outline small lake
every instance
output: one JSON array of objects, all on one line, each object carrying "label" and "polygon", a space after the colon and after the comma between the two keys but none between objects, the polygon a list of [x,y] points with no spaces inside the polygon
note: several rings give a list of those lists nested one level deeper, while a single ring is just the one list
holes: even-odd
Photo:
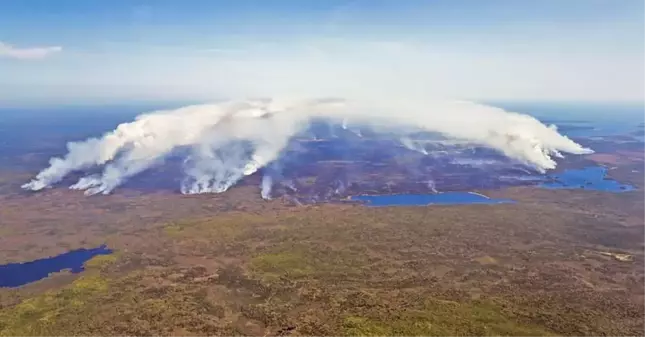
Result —
[{"label": "small lake", "polygon": [[453,205],[476,204],[490,204],[513,203],[514,201],[507,199],[493,199],[481,194],[470,192],[446,192],[434,194],[407,194],[385,195],[365,195],[352,197],[351,200],[356,200],[366,202],[368,206],[378,207],[379,206],[415,206],[438,205]]},{"label": "small lake", "polygon": [[84,270],[83,265],[94,256],[112,254],[112,250],[104,245],[96,248],[86,249],[78,249],[52,257],[21,263],[12,263],[0,265],[0,287],[17,287],[46,278],[51,273],[59,272],[69,268],[72,273],[78,273]]},{"label": "small lake", "polygon": [[599,167],[588,167],[581,169],[570,169],[558,174],[551,175],[548,177],[552,180],[538,185],[543,188],[558,189],[581,189],[611,192],[621,192],[630,191],[635,189],[633,186],[619,183],[617,181],[606,178],[607,170],[606,168],[597,166]]}]

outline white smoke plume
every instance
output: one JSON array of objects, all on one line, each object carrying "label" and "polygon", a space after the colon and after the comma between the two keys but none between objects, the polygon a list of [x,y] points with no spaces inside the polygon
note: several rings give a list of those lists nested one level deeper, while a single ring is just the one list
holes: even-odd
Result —
[{"label": "white smoke plume", "polygon": [[436,185],[434,180],[429,180],[427,183],[427,187],[434,193],[438,193],[438,190],[436,189]]},{"label": "white smoke plume", "polygon": [[298,190],[293,181],[291,180],[285,180],[281,182],[281,185],[288,188],[289,189],[294,192],[297,192]]},{"label": "white smoke plume", "polygon": [[266,200],[270,200],[271,198],[271,191],[273,184],[273,180],[271,176],[269,174],[265,173],[262,178],[261,185],[261,197]]},{"label": "white smoke plume", "polygon": [[68,143],[65,157],[50,159],[50,165],[22,188],[37,191],[57,183],[70,173],[99,167],[103,169],[101,174],[83,177],[70,188],[84,190],[86,194],[109,193],[129,178],[159,163],[174,150],[186,148],[191,151],[184,164],[185,177],[181,186],[182,193],[224,192],[245,176],[250,175],[276,160],[292,138],[307,127],[309,122],[315,119],[327,119],[346,127],[348,119],[354,124],[369,127],[377,131],[409,130],[413,128],[439,133],[448,138],[489,147],[541,171],[555,168],[556,164],[552,157],[565,153],[580,154],[592,152],[530,116],[506,111],[493,107],[462,101],[442,102],[403,100],[398,101],[390,97],[383,100],[341,100],[337,99],[293,100],[263,99],[189,106],[174,110],[149,113],[138,116],[134,121],[123,124],[99,138],[91,138],[85,141]]},{"label": "white smoke plume", "polygon": [[421,153],[425,155],[428,155],[428,151],[423,147],[423,145],[416,142],[408,137],[402,137],[400,140],[401,144],[408,149],[414,151]]}]

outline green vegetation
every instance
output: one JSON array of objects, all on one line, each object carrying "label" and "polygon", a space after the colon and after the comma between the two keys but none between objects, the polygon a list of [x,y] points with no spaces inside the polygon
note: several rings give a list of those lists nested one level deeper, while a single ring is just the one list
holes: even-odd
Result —
[{"label": "green vegetation", "polygon": [[266,281],[273,281],[281,277],[296,279],[306,277],[311,277],[319,279],[332,279],[339,276],[344,276],[358,272],[365,262],[362,257],[346,251],[335,251],[327,247],[307,247],[303,245],[292,245],[284,244],[266,253],[257,255],[250,260],[249,266],[252,273],[259,276]]},{"label": "green vegetation", "polygon": [[484,256],[473,259],[477,262],[483,265],[491,265],[498,264],[498,261],[494,258],[490,256]]},{"label": "green vegetation", "polygon": [[224,308],[207,300],[208,294],[205,287],[194,283],[195,276],[188,277],[185,283],[164,286],[155,283],[149,284],[145,280],[162,280],[162,275],[157,271],[135,271],[122,278],[111,278],[101,274],[98,269],[115,262],[102,257],[89,264],[86,274],[78,278],[71,284],[60,289],[52,290],[22,301],[18,304],[0,309],[0,336],[103,335],[160,335],[196,333],[217,334],[232,334],[234,331],[226,320],[221,320],[225,313]]},{"label": "green vegetation", "polygon": [[116,261],[117,257],[105,255],[95,257],[86,263],[87,273],[75,280],[72,284],[57,291],[49,291],[36,297],[27,299],[12,307],[0,309],[0,336],[33,335],[42,335],[65,334],[66,330],[82,325],[84,321],[91,318],[87,316],[92,314],[88,309],[109,291],[110,281],[99,273],[98,269]]},{"label": "green vegetation", "polygon": [[15,231],[9,228],[0,228],[0,236],[5,237],[7,237],[13,235]]},{"label": "green vegetation", "polygon": [[347,316],[343,321],[343,334],[354,336],[382,336],[386,335],[409,336],[433,336],[466,335],[495,336],[499,335],[518,336],[534,336],[551,335],[548,331],[541,328],[519,323],[501,312],[501,308],[489,302],[482,302],[460,303],[449,301],[429,300],[423,310],[403,310],[389,317],[378,319],[356,316]]},{"label": "green vegetation", "polygon": [[315,270],[315,261],[312,260],[310,256],[297,251],[295,252],[284,252],[269,254],[265,254],[254,257],[251,261],[251,267],[253,271],[260,272],[268,279],[276,279],[281,276],[285,276],[297,278],[312,274]]},{"label": "green vegetation", "polygon": [[182,233],[183,227],[179,224],[174,223],[168,225],[163,228],[164,233],[169,236],[172,237],[180,237]]},{"label": "green vegetation", "polygon": [[84,264],[85,267],[91,269],[100,269],[115,263],[119,258],[122,254],[119,252],[113,252],[112,254],[106,255],[101,255],[95,256]]},{"label": "green vegetation", "polygon": [[473,336],[490,337],[554,337],[558,335],[546,331],[540,328],[531,328],[511,322],[502,316],[496,317],[492,320],[483,320],[474,313],[470,312],[458,313],[464,316],[448,316],[456,313],[444,312],[420,312],[418,317],[382,321],[370,319],[363,317],[351,316],[346,318],[343,323],[343,335],[347,337],[374,337],[407,336],[448,337],[469,337]]},{"label": "green vegetation", "polygon": [[188,238],[193,239],[203,239],[211,242],[216,241],[231,240],[243,234],[251,226],[265,223],[267,221],[264,217],[254,214],[250,214],[239,212],[232,212],[218,217],[203,219],[190,220],[171,223],[163,227],[163,233],[167,236],[176,239]]}]

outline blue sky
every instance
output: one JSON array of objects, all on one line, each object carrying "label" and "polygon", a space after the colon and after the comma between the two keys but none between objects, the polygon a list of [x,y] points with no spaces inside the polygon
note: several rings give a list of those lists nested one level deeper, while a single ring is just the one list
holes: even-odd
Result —
[{"label": "blue sky", "polygon": [[562,1],[470,0],[256,1],[180,0],[2,0],[0,8],[0,104],[13,104],[97,102],[204,100],[251,95],[308,95],[381,94],[397,90],[421,95],[484,100],[642,101],[644,88],[644,6],[642,0],[566,0]]}]

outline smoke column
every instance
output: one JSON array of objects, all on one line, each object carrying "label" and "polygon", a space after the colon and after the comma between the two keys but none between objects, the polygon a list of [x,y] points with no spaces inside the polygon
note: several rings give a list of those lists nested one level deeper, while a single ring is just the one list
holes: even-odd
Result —
[{"label": "smoke column", "polygon": [[[421,100],[397,100],[392,97],[385,97],[380,101],[327,99],[297,100],[262,99],[189,106],[174,110],[153,112],[138,116],[134,121],[123,124],[99,138],[91,138],[85,141],[68,143],[66,156],[51,159],[50,164],[22,188],[37,191],[57,183],[70,173],[100,167],[103,173],[83,177],[69,188],[84,190],[86,194],[109,193],[129,178],[159,163],[174,150],[187,147],[191,151],[184,163],[185,176],[181,185],[182,194],[224,192],[244,177],[275,161],[288,144],[290,139],[306,128],[312,120],[325,119],[346,127],[349,119],[353,124],[368,127],[377,132],[396,132],[408,144],[408,132],[413,129],[438,133],[447,138],[488,147],[543,172],[556,166],[554,159],[563,153],[580,154],[592,152],[557,132],[555,126],[546,126],[531,116],[505,111],[498,108],[462,101],[437,102]],[[271,191],[262,183],[263,196]],[[267,177],[266,185],[270,186],[271,178]]]},{"label": "smoke column", "polygon": [[272,179],[272,178],[269,174],[265,173],[262,178],[261,185],[261,197],[266,200],[270,200],[271,199]]}]

